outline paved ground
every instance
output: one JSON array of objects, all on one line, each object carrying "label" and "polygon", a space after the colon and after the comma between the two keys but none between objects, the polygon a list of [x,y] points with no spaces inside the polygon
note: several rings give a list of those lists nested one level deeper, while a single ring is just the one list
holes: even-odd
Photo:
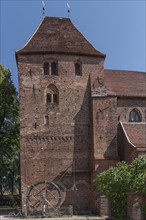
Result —
[{"label": "paved ground", "polygon": [[[106,217],[89,216],[77,216],[75,215],[71,217],[67,217],[53,218],[26,218],[29,220],[44,220],[42,219],[47,220],[106,220]],[[12,219],[22,220],[22,218],[17,218],[9,217],[8,215],[9,213],[14,211],[14,209],[0,209],[0,220],[14,220]]]},{"label": "paved ground", "polygon": [[[45,218],[43,219],[46,220],[44,219],[49,220],[103,220],[107,219],[103,217],[99,217],[93,216],[95,217],[91,216],[71,216],[73,217],[68,217],[54,218]],[[5,215],[1,215],[0,218],[0,220],[9,220],[14,219]],[[30,220],[35,220],[34,218],[26,218]],[[42,220],[43,218],[36,218],[36,220]],[[15,218],[18,220],[22,220],[22,218]]]}]

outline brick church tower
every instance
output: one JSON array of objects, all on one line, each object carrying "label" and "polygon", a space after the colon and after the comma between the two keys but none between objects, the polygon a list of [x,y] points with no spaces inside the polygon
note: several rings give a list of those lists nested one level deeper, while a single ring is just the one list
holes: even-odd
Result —
[{"label": "brick church tower", "polygon": [[[73,24],[70,19],[45,17],[39,26],[37,30],[23,48],[16,52],[16,57],[18,66],[19,74],[20,104],[20,129],[21,161],[22,204],[23,210],[27,207],[27,212],[37,210],[41,211],[44,203],[47,199],[46,210],[48,206],[55,209],[55,207],[67,207],[72,206],[74,213],[82,213],[91,211],[92,207],[91,201],[92,197],[91,183],[94,169],[93,156],[94,153],[92,132],[93,132],[92,120],[91,85],[91,75],[102,79],[105,55],[95,49],[76,28]],[[51,197],[51,203],[48,197],[50,196],[40,199],[40,197],[48,193],[55,195],[55,199],[60,201],[54,201]],[[50,192],[52,187],[57,187],[56,191]],[[49,192],[44,192],[45,186]]]},{"label": "brick church tower", "polygon": [[[130,162],[136,157],[146,154],[146,144],[145,140],[146,124],[146,94],[145,90],[146,74],[138,72],[128,71],[104,70],[104,65],[105,55],[95,49],[76,28],[69,18],[57,18],[45,17],[34,34],[21,50],[16,52],[16,58],[18,67],[19,75],[20,109],[20,131],[21,165],[22,207],[23,211],[28,215],[54,216],[63,213],[72,214],[91,213],[95,208],[99,208],[97,202],[100,195],[94,193],[92,189],[92,182],[96,175],[110,166],[114,166],[119,160],[124,160]],[[100,202],[102,209],[100,215],[109,215],[106,200],[103,199],[106,207],[103,211],[102,200]]]}]

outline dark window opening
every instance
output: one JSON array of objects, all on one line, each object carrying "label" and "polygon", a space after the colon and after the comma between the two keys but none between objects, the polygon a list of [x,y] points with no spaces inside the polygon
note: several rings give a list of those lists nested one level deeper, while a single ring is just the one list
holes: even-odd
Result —
[{"label": "dark window opening", "polygon": [[81,76],[81,65],[78,63],[76,63],[75,66],[75,75],[80,76]]},{"label": "dark window opening", "polygon": [[44,124],[47,125],[49,124],[49,118],[50,117],[46,116],[44,118]]},{"label": "dark window opening", "polygon": [[132,122],[141,122],[141,116],[139,111],[135,109],[131,111],[129,115],[129,121]]},{"label": "dark window opening", "polygon": [[47,94],[46,101],[48,103],[58,103],[58,95],[56,94]]},{"label": "dark window opening", "polygon": [[47,103],[51,103],[51,94],[47,94],[46,101]]},{"label": "dark window opening", "polygon": [[51,84],[47,87],[46,94],[46,104],[58,104],[59,102],[59,94],[58,90],[56,86],[52,84]]},{"label": "dark window opening", "polygon": [[44,65],[44,75],[49,75],[49,63],[45,62]]},{"label": "dark window opening", "polygon": [[57,103],[58,101],[57,95],[55,94],[53,94],[53,103]]},{"label": "dark window opening", "polygon": [[54,62],[52,62],[51,65],[51,75],[57,75],[57,64]]}]

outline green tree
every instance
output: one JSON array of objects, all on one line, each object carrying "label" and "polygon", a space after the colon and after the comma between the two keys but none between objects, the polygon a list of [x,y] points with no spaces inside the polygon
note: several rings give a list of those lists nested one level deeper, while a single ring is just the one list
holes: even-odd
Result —
[{"label": "green tree", "polygon": [[14,190],[19,173],[19,130],[18,109],[18,97],[15,86],[14,85],[11,79],[11,74],[9,70],[0,65],[0,74],[1,78],[0,85],[0,187],[1,201],[3,198],[3,193],[5,189],[11,191],[12,195],[13,195]]},{"label": "green tree", "polygon": [[0,84],[1,84],[8,72],[8,69],[4,68],[1,64],[0,67]]},{"label": "green tree", "polygon": [[146,194],[146,158],[145,156],[143,157],[136,158],[130,165],[129,164],[131,176],[132,180],[131,179],[131,184],[130,188],[131,192],[142,193]]},{"label": "green tree", "polygon": [[145,175],[146,165],[146,157],[140,157],[136,159],[130,164],[125,163],[127,162],[119,162],[116,167],[111,167],[107,170],[103,172],[98,175],[97,176],[94,182],[94,185],[96,189],[102,193],[107,196],[107,197],[110,201],[115,211],[116,219],[123,220],[127,219],[127,196],[129,192],[146,193]]}]

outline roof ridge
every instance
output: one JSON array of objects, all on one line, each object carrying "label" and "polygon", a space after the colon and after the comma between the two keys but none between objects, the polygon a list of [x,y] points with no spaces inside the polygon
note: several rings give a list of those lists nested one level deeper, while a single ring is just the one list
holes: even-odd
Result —
[{"label": "roof ridge", "polygon": [[118,72],[131,73],[137,73],[146,74],[146,72],[142,71],[131,70],[127,70],[113,69],[104,69],[105,72]]}]

